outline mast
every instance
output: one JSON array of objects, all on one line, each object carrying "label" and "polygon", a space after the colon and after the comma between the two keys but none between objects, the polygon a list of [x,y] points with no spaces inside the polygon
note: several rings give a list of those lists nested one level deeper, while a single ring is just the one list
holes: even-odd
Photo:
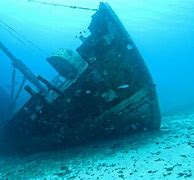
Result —
[{"label": "mast", "polygon": [[18,59],[6,48],[2,42],[0,42],[0,48],[8,57],[12,62],[14,67],[18,69],[24,76],[27,80],[29,80],[40,92],[44,92],[47,90],[44,87],[39,81],[36,76],[22,61]]}]

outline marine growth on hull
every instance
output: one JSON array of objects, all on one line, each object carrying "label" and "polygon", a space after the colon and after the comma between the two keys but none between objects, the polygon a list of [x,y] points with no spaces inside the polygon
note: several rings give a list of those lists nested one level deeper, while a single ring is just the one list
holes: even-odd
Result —
[{"label": "marine growth on hull", "polygon": [[25,75],[27,79],[35,85],[39,91],[35,91],[29,86],[24,87],[31,97],[28,101],[1,129],[1,139],[4,139],[9,146],[18,150],[25,149],[35,150],[35,151],[51,149],[55,147],[61,148],[93,142],[95,140],[107,139],[111,137],[116,137],[122,134],[129,134],[134,131],[155,130],[159,129],[160,125],[160,114],[155,87],[155,85],[140,53],[126,30],[110,6],[106,3],[100,3],[99,8],[93,16],[90,24],[88,28],[90,34],[87,38],[82,35],[79,37],[82,42],[81,46],[75,51],[68,49],[61,49],[51,56],[47,58],[48,63],[58,72],[59,76],[51,82],[40,76],[36,76],[28,71],[24,72],[27,67],[21,65],[19,60],[15,61],[14,57],[9,55],[6,48],[1,48],[12,60],[17,68]]}]

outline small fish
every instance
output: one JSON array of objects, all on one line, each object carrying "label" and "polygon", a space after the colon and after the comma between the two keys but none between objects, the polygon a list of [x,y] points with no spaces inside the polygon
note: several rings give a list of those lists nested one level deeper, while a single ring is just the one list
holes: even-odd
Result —
[{"label": "small fish", "polygon": [[127,48],[129,50],[133,49],[133,47],[130,43],[129,45],[128,43]]},{"label": "small fish", "polygon": [[88,90],[87,89],[86,94],[90,94],[91,92],[92,91]]},{"label": "small fish", "polygon": [[129,87],[129,85],[128,84],[124,84],[120,86],[118,86],[118,89],[124,89]]}]

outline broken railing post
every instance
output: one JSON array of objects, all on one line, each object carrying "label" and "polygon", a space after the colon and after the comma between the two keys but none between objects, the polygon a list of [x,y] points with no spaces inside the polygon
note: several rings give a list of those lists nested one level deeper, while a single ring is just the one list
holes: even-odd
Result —
[{"label": "broken railing post", "polygon": [[41,92],[45,92],[46,90],[38,80],[33,72],[20,60],[15,57],[0,41],[0,48],[9,58],[13,63],[14,67],[18,69],[24,76],[27,80],[28,80]]}]

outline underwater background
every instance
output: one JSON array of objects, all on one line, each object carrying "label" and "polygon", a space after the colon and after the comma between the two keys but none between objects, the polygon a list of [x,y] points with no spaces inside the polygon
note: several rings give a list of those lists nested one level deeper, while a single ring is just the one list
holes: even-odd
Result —
[{"label": "underwater background", "polygon": [[[181,1],[175,0],[146,0],[148,1],[140,0],[107,0],[123,23],[137,46],[145,61],[151,73],[156,84],[162,113],[180,112],[194,110],[194,17],[194,0]],[[4,1],[0,1],[0,21],[1,19],[0,33],[1,41],[10,49],[13,54],[24,62],[34,73],[42,75],[48,79],[52,79],[56,75],[54,70],[44,59],[60,48],[66,48],[75,49],[79,46],[81,41],[75,37],[80,31],[87,30],[87,26],[91,20],[91,15],[95,12],[76,9],[71,9],[46,5],[35,3],[25,0],[8,0]],[[0,51],[0,83],[9,93],[12,68],[9,59]],[[41,50],[31,46],[26,46],[16,39],[2,27],[2,21],[13,28],[24,37],[38,46]],[[74,0],[70,1],[66,0],[53,1],[43,1],[45,2],[60,3],[64,3],[68,5],[73,5],[92,8],[98,8],[99,1],[95,0],[86,0],[82,1]],[[18,105],[21,105],[28,97],[24,92]],[[17,75],[18,84],[21,84],[21,76]]]},{"label": "underwater background", "polygon": [[[2,139],[0,130],[0,180],[66,180],[91,180],[95,179],[100,180],[150,180],[167,179],[171,180],[184,179],[193,180],[194,172],[194,54],[194,0],[106,0],[124,25],[144,59],[156,84],[158,96],[162,114],[162,123],[159,131],[147,131],[146,127],[140,132],[105,141],[93,142],[88,145],[58,150],[54,145],[52,151],[48,150],[33,153],[28,146],[18,146],[19,152],[12,150],[11,143],[17,148],[18,143],[15,139],[10,143],[9,138]],[[88,32],[87,28],[95,11],[67,8],[37,3],[33,0],[0,0],[0,40],[16,57],[20,59],[37,75],[41,75],[51,81],[58,73],[46,62],[46,58],[50,56],[60,48],[66,48],[74,50],[82,44],[78,37],[82,31]],[[0,128],[1,121],[6,115],[6,110],[9,106],[8,97],[10,97],[12,72],[13,68],[11,62],[0,49]],[[100,0],[39,0],[42,2],[63,4],[73,6],[98,9]],[[18,109],[29,98],[28,94],[23,90],[17,105]],[[17,72],[16,87],[20,86],[23,78],[21,74]],[[40,133],[44,134],[47,130],[37,128],[32,130],[32,134]],[[18,128],[19,132],[28,134],[28,128]],[[45,146],[42,140],[38,147]],[[57,133],[67,134],[56,129]],[[54,142],[59,139],[54,137]],[[22,133],[22,139],[26,138]],[[7,135],[14,133],[10,131]],[[33,120],[33,116],[28,117]]]}]

